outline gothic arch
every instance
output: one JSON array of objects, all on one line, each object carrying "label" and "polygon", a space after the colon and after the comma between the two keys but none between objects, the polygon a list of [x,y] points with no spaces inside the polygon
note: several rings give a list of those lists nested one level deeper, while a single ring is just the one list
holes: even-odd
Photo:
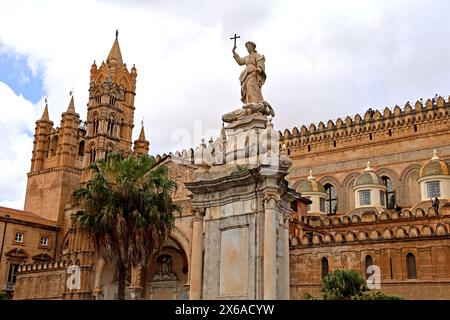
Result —
[{"label": "gothic arch", "polygon": [[98,70],[98,72],[94,79],[94,83],[97,84],[101,84],[102,81],[105,75],[103,64]]},{"label": "gothic arch", "polygon": [[406,207],[412,207],[415,203],[419,202],[421,197],[420,192],[419,184],[416,180],[419,178],[420,164],[413,164],[404,169],[400,177],[401,187],[401,191],[399,194],[399,203]]},{"label": "gothic arch", "polygon": [[398,176],[396,172],[391,169],[382,167],[377,170],[376,171],[376,175],[377,173],[380,177],[385,176],[389,178],[392,181],[395,193],[397,204],[399,201],[398,196],[402,194],[403,194],[402,185]]},{"label": "gothic arch", "polygon": [[320,179],[319,181],[324,187],[326,184],[330,184],[335,188],[337,201],[337,212],[340,212],[344,210],[342,206],[342,199],[343,197],[341,185],[337,179],[331,176],[325,176]]},{"label": "gothic arch", "polygon": [[346,196],[342,198],[342,208],[344,212],[348,212],[354,208],[355,208],[355,202],[354,197],[353,184],[356,179],[359,175],[359,173],[353,172],[349,174],[348,174],[343,181],[342,185],[342,189]]},{"label": "gothic arch", "polygon": [[187,262],[189,267],[190,267],[190,253],[191,251],[190,242],[187,236],[175,225],[174,225],[171,232],[170,237],[172,237],[175,241],[179,243],[185,254],[187,258]]},{"label": "gothic arch", "polygon": [[58,135],[54,135],[51,140],[50,151],[50,156],[55,156],[58,148]]},{"label": "gothic arch", "polygon": [[130,79],[129,79],[125,73],[124,72],[121,76],[120,74],[120,80],[117,82],[121,85],[127,90],[131,90],[132,88]]},{"label": "gothic arch", "polygon": [[92,121],[97,118],[98,120],[99,116],[99,115],[97,111],[92,112],[89,116],[89,119],[87,120]]}]

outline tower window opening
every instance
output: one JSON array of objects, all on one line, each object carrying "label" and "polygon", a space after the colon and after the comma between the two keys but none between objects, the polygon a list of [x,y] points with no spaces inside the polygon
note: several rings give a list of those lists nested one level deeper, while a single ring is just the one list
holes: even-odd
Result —
[{"label": "tower window opening", "polygon": [[94,134],[97,134],[98,132],[99,125],[99,121],[97,118],[93,120],[93,128]]},{"label": "tower window opening", "polygon": [[327,197],[325,201],[325,213],[331,215],[336,213],[337,211],[337,202],[336,189],[329,183],[324,186],[327,194]]},{"label": "tower window opening", "polygon": [[91,149],[89,154],[90,160],[89,158],[91,164],[93,162],[96,160],[96,153],[95,149]]},{"label": "tower window opening", "polygon": [[325,257],[324,256],[321,260],[321,275],[323,280],[328,274],[329,272],[329,266],[328,259]]},{"label": "tower window opening", "polygon": [[58,143],[58,136],[54,136],[52,140],[51,141],[50,152],[50,156],[55,156],[56,154],[57,147]]},{"label": "tower window opening", "polygon": [[415,254],[409,253],[406,255],[407,273],[407,278],[410,279],[415,279],[417,278],[416,265],[416,259],[414,255]]},{"label": "tower window opening", "polygon": [[85,141],[81,141],[79,145],[78,155],[81,156],[83,156],[84,155]]},{"label": "tower window opening", "polygon": [[107,131],[108,135],[113,136],[114,130],[114,119],[112,118],[111,117],[108,121]]},{"label": "tower window opening", "polygon": [[380,177],[383,181],[387,189],[385,195],[384,193],[385,199],[384,199],[387,209],[392,209],[396,206],[395,205],[396,200],[394,187],[392,181],[389,177],[385,176]]}]

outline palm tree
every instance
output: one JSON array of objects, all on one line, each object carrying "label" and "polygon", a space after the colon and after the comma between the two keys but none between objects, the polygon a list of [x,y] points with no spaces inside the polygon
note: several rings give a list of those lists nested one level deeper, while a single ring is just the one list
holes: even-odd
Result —
[{"label": "palm tree", "polygon": [[111,263],[116,265],[118,274],[118,300],[125,300],[125,282],[127,269],[139,265],[144,265],[161,246],[169,234],[174,223],[173,212],[179,210],[178,206],[172,202],[171,192],[176,186],[175,182],[168,179],[166,166],[157,165],[155,159],[147,155],[139,157],[132,155],[126,158],[117,153],[112,153],[107,156],[106,161],[100,160],[91,164],[88,169],[93,170],[93,176],[87,183],[86,187],[81,187],[73,192],[73,204],[80,209],[73,217],[75,223],[81,231],[91,238],[98,256]]}]

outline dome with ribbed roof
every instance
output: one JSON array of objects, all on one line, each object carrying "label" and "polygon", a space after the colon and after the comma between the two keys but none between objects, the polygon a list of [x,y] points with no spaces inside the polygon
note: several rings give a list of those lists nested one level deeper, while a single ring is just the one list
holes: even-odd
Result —
[{"label": "dome with ribbed roof", "polygon": [[301,183],[297,189],[297,191],[303,194],[304,193],[315,192],[326,193],[326,191],[324,187],[320,182],[316,181],[312,175],[312,173],[310,170],[310,174],[307,179],[307,180]]},{"label": "dome with ribbed roof", "polygon": [[449,166],[437,156],[437,152],[435,149],[434,152],[433,156],[430,161],[421,167],[420,172],[420,178],[429,176],[442,175],[449,175]]},{"label": "dome with ribbed roof", "polygon": [[370,166],[370,162],[368,162],[367,167],[364,173],[362,174],[355,180],[354,184],[355,188],[356,186],[365,185],[380,185],[384,186],[384,183],[380,176],[377,175]]}]

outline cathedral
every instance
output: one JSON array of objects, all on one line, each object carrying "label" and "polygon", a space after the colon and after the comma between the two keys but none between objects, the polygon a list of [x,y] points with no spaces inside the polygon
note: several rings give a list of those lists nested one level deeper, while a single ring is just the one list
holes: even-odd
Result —
[{"label": "cathedral", "polygon": [[[127,271],[127,299],[303,299],[307,293],[319,297],[322,279],[330,272],[338,269],[358,271],[362,277],[373,280],[376,290],[406,299],[450,299],[450,99],[439,96],[392,109],[372,110],[333,121],[295,127],[280,132],[273,129],[273,109],[268,103],[252,104],[248,97],[262,95],[250,87],[243,94],[244,108],[222,116],[225,124],[218,137],[191,149],[155,156],[158,164],[168,167],[169,178],[177,182],[177,188],[171,196],[181,209],[176,215],[175,224],[162,249],[145,264]],[[137,74],[135,65],[130,69],[124,64],[117,35],[105,62],[90,67],[89,97],[86,122],[79,118],[72,95],[57,127],[51,119],[51,110],[46,103],[41,117],[36,123],[30,170],[28,177],[24,210],[0,207],[0,290],[14,300],[35,299],[115,299],[117,295],[117,273],[114,266],[96,256],[91,243],[72,222],[71,215],[77,211],[71,204],[71,193],[89,180],[88,165],[112,152],[140,155],[149,153],[149,144],[142,125],[138,140],[132,141]],[[265,80],[263,55],[256,55],[254,43],[248,42],[249,57],[254,54],[260,82]],[[249,59],[240,57],[232,50],[238,64],[247,64]]]}]

